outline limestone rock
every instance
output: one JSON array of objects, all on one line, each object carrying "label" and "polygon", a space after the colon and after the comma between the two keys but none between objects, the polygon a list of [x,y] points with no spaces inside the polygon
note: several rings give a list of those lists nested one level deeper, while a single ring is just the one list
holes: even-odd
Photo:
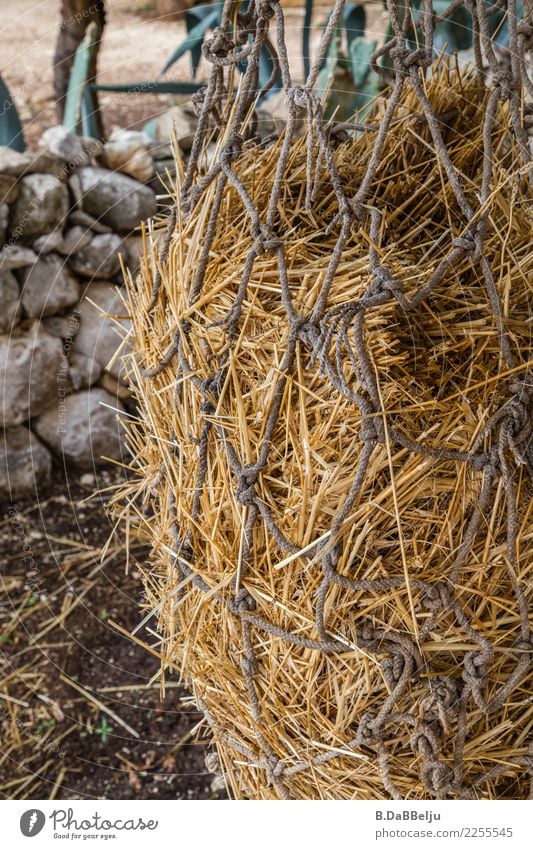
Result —
[{"label": "limestone rock", "polygon": [[0,333],[9,333],[13,326],[17,324],[21,314],[19,286],[15,277],[11,272],[0,273]]},{"label": "limestone rock", "polygon": [[0,202],[3,204],[11,204],[16,200],[18,193],[18,184],[16,177],[0,173]]},{"label": "limestone rock", "polygon": [[69,257],[68,261],[71,268],[79,275],[91,278],[96,277],[109,279],[120,272],[119,254],[121,245],[121,238],[114,234],[100,234],[94,236],[89,242]]},{"label": "limestone rock", "polygon": [[174,152],[173,147],[171,143],[152,139],[150,142],[149,150],[154,161],[174,159]]},{"label": "limestone rock", "polygon": [[105,157],[108,168],[114,171],[119,171],[128,175],[141,182],[148,182],[154,174],[154,164],[153,159],[149,151],[150,139],[146,133],[127,130],[117,130],[105,145]]},{"label": "limestone rock", "polygon": [[33,158],[28,153],[23,154],[8,147],[0,146],[0,173],[15,176],[19,176],[27,172]]},{"label": "limestone rock", "polygon": [[80,468],[89,470],[106,462],[103,457],[118,461],[123,457],[124,441],[123,430],[116,415],[125,412],[121,404],[102,388],[94,388],[70,395],[64,398],[61,403],[54,401],[33,423],[34,428],[39,437],[51,448],[54,453],[68,463],[72,463]]},{"label": "limestone rock", "polygon": [[39,142],[39,146],[43,151],[47,151],[67,163],[75,165],[79,167],[89,164],[89,159],[82,143],[81,139],[72,133],[64,125],[59,125],[48,128],[43,134]]},{"label": "limestone rock", "polygon": [[13,209],[13,218],[11,228],[12,233],[27,241],[34,237],[51,232],[62,225],[69,209],[69,197],[67,188],[58,178],[48,174],[31,174],[22,178],[20,182],[19,195]]},{"label": "limestone rock", "polygon": [[4,244],[6,240],[9,221],[9,214],[10,210],[8,204],[2,203],[0,205],[0,246]]},{"label": "limestone rock", "polygon": [[0,385],[4,388],[0,397],[0,424],[6,427],[20,424],[35,415],[39,415],[57,394],[56,383],[63,361],[62,344],[59,339],[48,334],[37,320],[28,327],[20,325],[9,335],[0,335]]},{"label": "limestone rock", "polygon": [[55,230],[50,233],[38,237],[33,243],[33,248],[39,255],[45,255],[53,251],[58,251],[63,243],[63,236],[61,230]]},{"label": "limestone rock", "polygon": [[85,228],[78,226],[74,226],[67,230],[67,231],[62,239],[61,243],[58,247],[58,251],[65,256],[71,256],[89,244],[93,237],[93,233]]},{"label": "limestone rock", "polygon": [[120,232],[129,232],[139,225],[141,221],[154,215],[156,211],[156,200],[154,192],[148,187],[123,174],[99,168],[81,168],[71,179],[71,186],[80,199],[82,210]]},{"label": "limestone rock", "polygon": [[52,335],[67,341],[72,342],[76,335],[80,325],[79,311],[74,310],[69,313],[59,316],[55,316],[44,318],[42,323],[47,332]]},{"label": "limestone rock", "polygon": [[0,273],[7,271],[26,267],[36,262],[38,258],[36,253],[29,248],[14,243],[5,245],[0,251]]},{"label": "limestone rock", "polygon": [[31,318],[37,318],[58,313],[78,302],[80,295],[80,287],[76,279],[69,271],[63,258],[56,254],[50,254],[40,258],[36,263],[23,273],[21,277],[22,287],[22,304],[26,314]]},{"label": "limestone rock", "polygon": [[97,233],[111,233],[113,229],[99,221],[92,216],[79,209],[72,211],[68,219],[68,225],[78,225],[89,229]]},{"label": "limestone rock", "polygon": [[131,393],[127,386],[108,373],[104,373],[99,381],[99,385],[107,391],[111,395],[126,405],[131,399]]},{"label": "limestone rock", "polygon": [[143,253],[143,237],[134,235],[125,238],[122,242],[121,247],[121,252],[124,258],[124,265],[130,270],[133,275],[137,274],[140,268],[141,257]]},{"label": "limestone rock", "polygon": [[[131,327],[131,321],[125,318],[115,319],[109,316],[116,315],[123,316],[125,312],[125,307],[121,299],[118,287],[102,282],[94,282],[87,287],[84,298],[79,305],[80,325],[76,338],[73,349],[95,359],[101,366],[117,378],[121,375],[121,354],[126,353],[126,348],[123,343],[124,335]],[[122,353],[110,364],[120,347]]]},{"label": "limestone rock", "polygon": [[85,356],[85,355],[73,350],[68,357],[69,374],[73,390],[75,391],[88,388],[98,381],[102,373],[102,367],[98,364],[94,358]]},{"label": "limestone rock", "polygon": [[182,151],[187,152],[191,150],[193,139],[198,123],[198,118],[191,106],[181,105],[172,107],[164,112],[155,119],[155,133],[157,141],[169,144],[174,136],[174,132]]},{"label": "limestone rock", "polygon": [[2,435],[0,451],[0,498],[18,498],[33,494],[40,487],[46,486],[50,480],[52,461],[49,451],[27,427],[17,427],[6,429]]}]

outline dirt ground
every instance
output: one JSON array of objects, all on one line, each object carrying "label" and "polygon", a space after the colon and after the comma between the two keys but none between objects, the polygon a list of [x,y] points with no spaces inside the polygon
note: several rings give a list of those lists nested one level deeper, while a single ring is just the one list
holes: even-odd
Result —
[{"label": "dirt ground", "polygon": [[[65,481],[58,468],[51,491],[40,501],[0,505],[0,738],[0,798],[51,799],[105,798],[157,798],[222,799],[226,793],[205,769],[204,722],[175,676],[170,676],[163,701],[160,697],[159,661],[146,647],[157,645],[153,621],[136,635],[141,643],[134,643],[127,635],[143,617],[138,606],[143,594],[138,565],[146,553],[140,549],[125,552],[123,531],[119,531],[105,551],[112,527],[103,507],[122,472],[106,470],[92,483],[87,477]],[[96,487],[98,495],[86,501]]]}]

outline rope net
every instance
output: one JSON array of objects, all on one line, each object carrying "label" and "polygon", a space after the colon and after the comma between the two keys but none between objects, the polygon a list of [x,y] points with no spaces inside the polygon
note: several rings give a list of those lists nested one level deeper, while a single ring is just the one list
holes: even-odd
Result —
[{"label": "rope net", "polygon": [[[409,2],[387,5],[395,37],[375,52],[371,65],[383,78],[384,92],[367,119],[350,125],[325,122],[314,88],[344,6],[335,2],[304,85],[292,81],[282,7],[277,0],[225,1],[220,25],[201,49],[210,66],[209,82],[196,99],[198,127],[163,239],[147,250],[141,279],[130,286],[136,355],[132,362],[144,420],[131,426],[134,478],[124,489],[132,518],[154,546],[154,563],[146,572],[147,610],[160,616],[162,670],[180,667],[212,727],[221,765],[235,794],[266,798],[519,798],[528,795],[533,763],[529,734],[532,640],[526,601],[532,548],[530,479],[533,475],[530,291],[532,271],[528,124],[533,87],[526,60],[533,43],[533,3],[523,0],[523,20],[517,20],[516,0],[508,0],[509,62],[502,68],[489,33],[489,20],[504,4],[456,0],[439,16],[427,0],[417,13]],[[288,105],[287,125],[278,141],[263,143],[255,137],[260,49],[269,51],[275,69],[266,91],[280,72]],[[472,17],[475,67],[463,72],[433,53],[433,27],[463,5]],[[205,149],[215,138],[216,154],[208,164]],[[237,86],[236,64],[247,65]]]}]

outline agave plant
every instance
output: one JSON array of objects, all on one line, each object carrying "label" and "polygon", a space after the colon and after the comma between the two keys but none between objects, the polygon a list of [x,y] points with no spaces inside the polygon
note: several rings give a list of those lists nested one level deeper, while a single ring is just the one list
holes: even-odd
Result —
[{"label": "agave plant", "polygon": [[[71,128],[89,135],[100,136],[101,130],[96,99],[98,91],[191,95],[203,85],[196,80],[201,58],[203,41],[220,23],[223,5],[220,1],[194,6],[185,13],[187,36],[176,48],[164,65],[157,80],[117,85],[112,84],[98,85],[94,80],[96,56],[101,36],[95,29],[91,37],[88,30],[75,55],[66,98],[65,121]],[[372,69],[371,58],[378,44],[377,39],[367,38],[365,6],[357,3],[346,3],[319,78],[317,89],[323,100],[325,116],[345,120],[357,111],[362,115],[383,86],[383,79]],[[472,46],[472,23],[470,14],[462,7],[436,25],[434,45],[436,50],[450,52],[467,49]],[[280,80],[272,79],[273,64],[268,50],[264,49],[260,58],[259,99],[266,98],[280,88]],[[305,0],[304,18],[301,32],[304,75],[308,75],[311,59],[310,40],[315,0]],[[491,30],[495,44],[504,49],[508,40],[507,11],[504,5],[491,18]],[[187,82],[162,79],[177,61],[190,54],[192,80]],[[413,22],[411,42],[414,47],[419,43],[422,0],[412,0]],[[408,9],[405,0],[384,0],[385,8],[393,2],[399,15]],[[449,7],[451,0],[433,0],[434,11],[439,14]],[[384,36],[386,42],[393,36],[390,21]],[[386,71],[389,58],[383,58],[382,67]],[[247,65],[244,60],[238,69],[243,73]],[[522,17],[522,5],[518,2],[518,16]],[[89,0],[68,0],[72,3],[83,3]],[[250,0],[241,0],[244,10]],[[98,4],[103,10],[104,0],[98,0]],[[484,0],[489,5],[494,5],[493,0]]]},{"label": "agave plant", "polygon": [[8,147],[19,152],[24,152],[25,146],[23,131],[17,109],[11,93],[0,73],[0,146]]}]

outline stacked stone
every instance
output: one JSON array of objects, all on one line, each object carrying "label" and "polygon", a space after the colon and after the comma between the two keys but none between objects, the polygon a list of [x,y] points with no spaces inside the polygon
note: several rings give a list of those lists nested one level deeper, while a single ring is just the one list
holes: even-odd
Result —
[{"label": "stacked stone", "polygon": [[45,131],[36,154],[22,154],[0,147],[0,423],[3,445],[0,455],[0,497],[21,497],[44,487],[50,478],[53,454],[64,464],[85,470],[123,456],[122,430],[117,415],[129,404],[128,377],[121,368],[120,355],[129,326],[121,296],[122,270],[119,256],[133,273],[138,265],[141,239],[138,230],[140,223],[157,213],[156,191],[162,191],[158,175],[175,167],[170,144],[153,143],[146,134],[120,131],[104,145],[93,139],[77,138],[61,126]]}]

